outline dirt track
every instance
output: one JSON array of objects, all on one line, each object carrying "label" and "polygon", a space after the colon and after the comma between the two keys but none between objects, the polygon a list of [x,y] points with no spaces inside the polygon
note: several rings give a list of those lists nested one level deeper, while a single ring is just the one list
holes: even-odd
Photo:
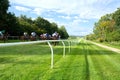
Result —
[{"label": "dirt track", "polygon": [[114,52],[120,53],[120,49],[109,47],[108,46],[97,43],[90,41],[89,42],[101,47],[105,48]]}]

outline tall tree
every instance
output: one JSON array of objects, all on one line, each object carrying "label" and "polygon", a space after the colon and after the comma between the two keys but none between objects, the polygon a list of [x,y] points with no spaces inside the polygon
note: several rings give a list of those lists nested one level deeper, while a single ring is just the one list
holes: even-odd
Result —
[{"label": "tall tree", "polygon": [[51,33],[54,33],[56,30],[58,33],[58,25],[57,24],[53,22],[52,24],[51,22]]},{"label": "tall tree", "polygon": [[112,18],[112,14],[107,14],[104,16],[102,16],[100,20],[96,23],[95,24],[94,28],[94,32],[96,36],[96,38],[99,38],[103,40],[104,41],[109,41],[111,36],[112,35],[110,35],[112,31],[113,33],[114,28],[114,24],[115,24],[113,19]]},{"label": "tall tree", "polygon": [[[118,8],[117,11],[116,10],[113,14],[113,18],[115,21],[115,23],[117,26],[120,26],[120,8]],[[119,27],[119,28],[120,28],[120,27]]]},{"label": "tall tree", "polygon": [[7,16],[6,23],[7,21],[6,27],[3,28],[7,31],[5,32],[7,32],[11,35],[20,35],[21,31],[18,20],[17,19],[15,15],[16,14],[14,14],[10,12],[7,14]]},{"label": "tall tree", "polygon": [[37,26],[42,30],[48,33],[52,34],[51,30],[52,32],[51,27],[51,26],[50,22],[44,19],[45,18],[38,17],[35,21],[36,26]]},{"label": "tall tree", "polygon": [[0,0],[0,30],[2,30],[5,26],[6,28],[7,21],[6,23],[7,16],[7,12],[8,8],[10,5],[9,6],[9,1],[7,0]]},{"label": "tall tree", "polygon": [[59,32],[62,39],[67,39],[69,36],[65,28],[65,26],[61,26],[59,29]]}]

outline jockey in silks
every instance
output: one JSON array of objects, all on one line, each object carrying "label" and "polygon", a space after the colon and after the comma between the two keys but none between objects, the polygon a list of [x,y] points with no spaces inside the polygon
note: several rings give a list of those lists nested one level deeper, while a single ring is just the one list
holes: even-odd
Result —
[{"label": "jockey in silks", "polygon": [[32,32],[31,35],[31,39],[32,41],[36,40],[36,36],[37,36],[35,32]]},{"label": "jockey in silks", "polygon": [[29,39],[29,36],[27,32],[24,32],[23,36],[24,34],[24,39],[27,40]]},{"label": "jockey in silks", "polygon": [[34,32],[33,32],[30,34],[34,37],[36,37],[36,33]]},{"label": "jockey in silks", "polygon": [[56,32],[52,34],[52,38],[53,37],[57,39],[60,39],[58,38],[59,34]]},{"label": "jockey in silks", "polygon": [[0,31],[0,38],[3,38],[4,37],[4,33],[3,35],[4,31]]},{"label": "jockey in silks", "polygon": [[52,34],[52,37],[56,37],[57,36],[57,32],[56,32]]},{"label": "jockey in silks", "polygon": [[24,32],[24,33],[25,38],[28,34],[27,32]]},{"label": "jockey in silks", "polygon": [[50,37],[48,33],[46,33],[46,38],[48,41]]}]

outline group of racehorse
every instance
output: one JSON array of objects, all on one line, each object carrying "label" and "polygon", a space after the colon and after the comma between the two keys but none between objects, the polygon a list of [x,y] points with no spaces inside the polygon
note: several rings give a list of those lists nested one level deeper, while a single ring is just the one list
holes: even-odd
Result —
[{"label": "group of racehorse", "polygon": [[[56,32],[52,34],[52,36],[47,33],[39,35],[39,36],[34,32],[31,33],[31,35],[28,35],[25,31],[22,37],[21,35],[19,38],[21,41],[30,41],[43,40],[56,40],[60,39],[60,37],[59,33]],[[8,33],[4,33],[3,35],[1,32],[0,39],[1,40],[5,42],[8,40]]]},{"label": "group of racehorse", "polygon": [[[59,40],[60,38],[60,37],[59,33],[56,32],[52,34],[52,36],[47,33],[46,33],[39,35],[39,36],[34,33],[33,34],[31,33],[30,37],[27,33],[23,33],[25,34],[19,38],[23,41],[30,41],[43,40]],[[54,46],[55,45],[59,42],[53,42]]]},{"label": "group of racehorse", "polygon": [[24,33],[24,35],[20,37],[20,40],[27,41],[29,40],[30,41],[43,40],[56,40],[60,39],[60,37],[59,33],[55,33],[57,32],[53,33],[53,35],[52,36],[47,33],[42,34],[38,36],[38,35],[35,34],[37,33],[33,33],[32,35],[32,32],[30,36],[26,33]]}]

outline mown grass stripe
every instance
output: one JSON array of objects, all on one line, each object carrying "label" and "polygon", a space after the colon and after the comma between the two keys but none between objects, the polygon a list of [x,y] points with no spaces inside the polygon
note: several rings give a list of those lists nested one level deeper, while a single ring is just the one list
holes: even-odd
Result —
[{"label": "mown grass stripe", "polygon": [[[5,47],[1,47],[0,50],[0,80],[43,80],[119,80],[120,68],[119,69],[120,63],[120,55],[105,49],[99,47],[87,42],[83,42],[85,41],[83,40],[77,45],[72,45],[71,48],[71,53],[68,53],[68,47],[66,47],[66,55],[63,59],[63,46],[61,45],[57,46],[53,46],[55,54],[54,55],[54,68],[52,69],[50,69],[50,51],[49,47],[43,44],[35,44],[29,45],[19,46]],[[27,50],[22,50],[25,49]]]},{"label": "mown grass stripe", "polygon": [[[113,55],[115,54],[111,52],[111,54],[108,54],[107,51],[110,52],[107,50],[103,51],[105,49],[101,48],[101,49],[101,51],[100,51],[97,51],[97,53],[101,55],[97,56],[92,56],[92,59],[94,63],[95,61],[94,65],[95,64],[97,70],[96,71],[98,70],[100,73],[98,73],[102,76],[100,77],[104,79],[101,80],[105,79],[103,80],[109,79],[107,80],[111,79],[115,79],[113,78],[119,79],[115,77],[117,77],[117,75],[115,76],[116,73],[115,72],[119,73],[118,72],[119,69],[116,67],[115,69],[114,65],[116,64],[111,64],[111,62],[107,57],[106,59],[106,55]],[[94,46],[90,47],[95,49],[93,50],[98,50],[98,49],[99,48],[99,49],[100,50],[100,48],[99,47],[96,47]],[[107,76],[112,76],[110,78]],[[111,59],[112,59],[112,58],[111,57]],[[114,75],[114,76],[113,77],[113,75]]]}]

